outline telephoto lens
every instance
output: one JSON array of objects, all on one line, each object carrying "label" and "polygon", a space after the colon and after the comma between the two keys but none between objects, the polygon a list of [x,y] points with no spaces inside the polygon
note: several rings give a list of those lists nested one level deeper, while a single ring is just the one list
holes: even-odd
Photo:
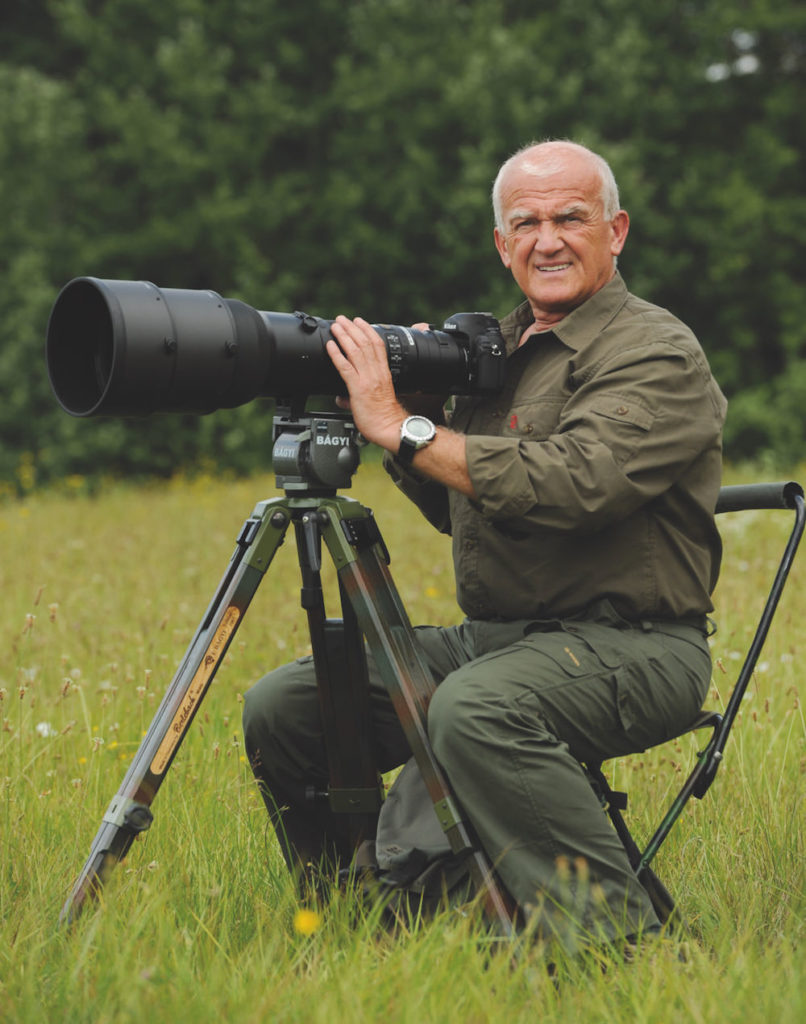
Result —
[{"label": "telephoto lens", "polygon": [[[126,281],[81,277],[70,281],[60,292],[51,311],[47,334],[47,367],[52,388],[61,406],[73,416],[112,415],[146,415],[155,412],[207,413],[244,404],[260,396],[295,402],[308,396],[345,394],[344,386],[325,349],[333,322],[304,313],[265,312],[212,291],[162,288],[146,281]],[[448,319],[442,328],[419,331],[396,325],[372,325],[385,344],[396,391],[401,393],[466,394],[495,394],[503,384],[505,348],[497,320],[488,313],[460,313]]]}]

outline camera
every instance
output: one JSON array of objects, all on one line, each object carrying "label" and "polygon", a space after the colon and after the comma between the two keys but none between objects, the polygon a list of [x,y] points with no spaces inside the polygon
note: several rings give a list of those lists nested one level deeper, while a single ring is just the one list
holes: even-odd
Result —
[{"label": "camera", "polygon": [[[325,348],[333,322],[304,313],[262,312],[239,300],[224,298],[214,291],[161,288],[149,282],[79,277],[69,282],[58,295],[50,314],[47,333],[47,367],[52,388],[62,408],[74,416],[111,415],[145,415],[155,412],[186,412],[204,414],[266,397],[297,406],[311,395],[343,395],[346,389]],[[487,313],[457,313],[440,328],[420,331],[397,325],[372,325],[384,342],[397,393],[489,395],[502,389],[505,369],[505,348],[497,319]]]}]

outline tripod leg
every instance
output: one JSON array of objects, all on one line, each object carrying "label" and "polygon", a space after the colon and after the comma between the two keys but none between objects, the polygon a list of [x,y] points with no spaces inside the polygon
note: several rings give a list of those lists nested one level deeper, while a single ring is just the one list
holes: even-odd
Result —
[{"label": "tripod leg", "polygon": [[312,799],[327,799],[333,812],[346,815],[351,849],[342,851],[347,859],[364,838],[374,837],[383,791],[373,752],[368,672],[362,637],[354,611],[341,588],[342,619],[327,620],[320,573],[321,555],[320,518],[318,512],[310,510],[295,520],[298,554],[302,580],[301,603],[307,613],[321,713],[322,726],[329,769],[330,783],[326,793],[310,793]]},{"label": "tripod leg", "polygon": [[454,853],[466,853],[473,879],[484,900],[487,913],[505,935],[511,934],[513,913],[494,875],[491,865],[464,818],[447,780],[434,755],[427,733],[427,713],[429,701],[436,688],[417,648],[412,628],[389,571],[379,530],[369,510],[349,499],[337,497],[323,501],[319,513],[327,520],[321,531],[338,571],[341,583],[353,607],[420,770],[439,820]]},{"label": "tripod leg", "polygon": [[243,526],[232,559],[136,754],[133,759],[118,791],[106,811],[87,860],[61,912],[60,923],[70,923],[79,914],[88,897],[96,896],[115,864],[125,856],[137,834],[148,828],[153,820],[150,806],[179,748],[225,654],[267,569],[284,538],[290,518],[282,499],[259,503]]}]

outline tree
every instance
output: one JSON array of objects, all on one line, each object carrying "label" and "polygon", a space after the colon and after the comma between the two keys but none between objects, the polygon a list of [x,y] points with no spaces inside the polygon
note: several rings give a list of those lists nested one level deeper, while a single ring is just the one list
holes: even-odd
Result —
[{"label": "tree", "polygon": [[[304,309],[328,317],[342,311],[388,322],[436,321],[458,310],[486,308],[503,315],[519,298],[491,245],[490,185],[500,160],[530,138],[574,137],[601,151],[613,163],[633,225],[621,266],[632,289],[670,308],[698,331],[721,382],[741,412],[742,430],[726,432],[734,455],[778,445],[768,415],[754,427],[768,392],[751,393],[758,382],[784,396],[795,386],[791,370],[802,356],[806,298],[800,286],[806,207],[803,195],[804,124],[800,109],[806,47],[806,13],[770,0],[729,0],[725,3],[622,0],[570,0],[546,9],[518,0],[318,0],[295,6],[275,0],[165,0],[15,0],[3,8],[6,61],[0,66],[0,259],[7,286],[0,298],[3,334],[0,475],[13,480],[22,452],[44,479],[72,472],[170,472],[204,458],[244,471],[267,462],[268,406],[262,402],[208,418],[168,417],[134,423],[69,420],[54,404],[43,372],[42,341],[49,307],[61,285],[76,275],[148,279],[165,286],[209,288],[267,310]],[[804,405],[791,401],[800,431],[806,428]]]}]

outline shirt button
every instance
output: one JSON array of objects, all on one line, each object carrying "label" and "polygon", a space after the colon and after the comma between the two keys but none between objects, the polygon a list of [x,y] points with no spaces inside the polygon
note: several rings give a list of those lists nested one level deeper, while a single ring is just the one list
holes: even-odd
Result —
[{"label": "shirt button", "polygon": [[529,423],[523,428],[523,432],[526,434],[531,434],[534,430],[534,425],[530,423]]},{"label": "shirt button", "polygon": [[618,415],[626,415],[630,409],[624,405],[620,405],[615,410]]}]

